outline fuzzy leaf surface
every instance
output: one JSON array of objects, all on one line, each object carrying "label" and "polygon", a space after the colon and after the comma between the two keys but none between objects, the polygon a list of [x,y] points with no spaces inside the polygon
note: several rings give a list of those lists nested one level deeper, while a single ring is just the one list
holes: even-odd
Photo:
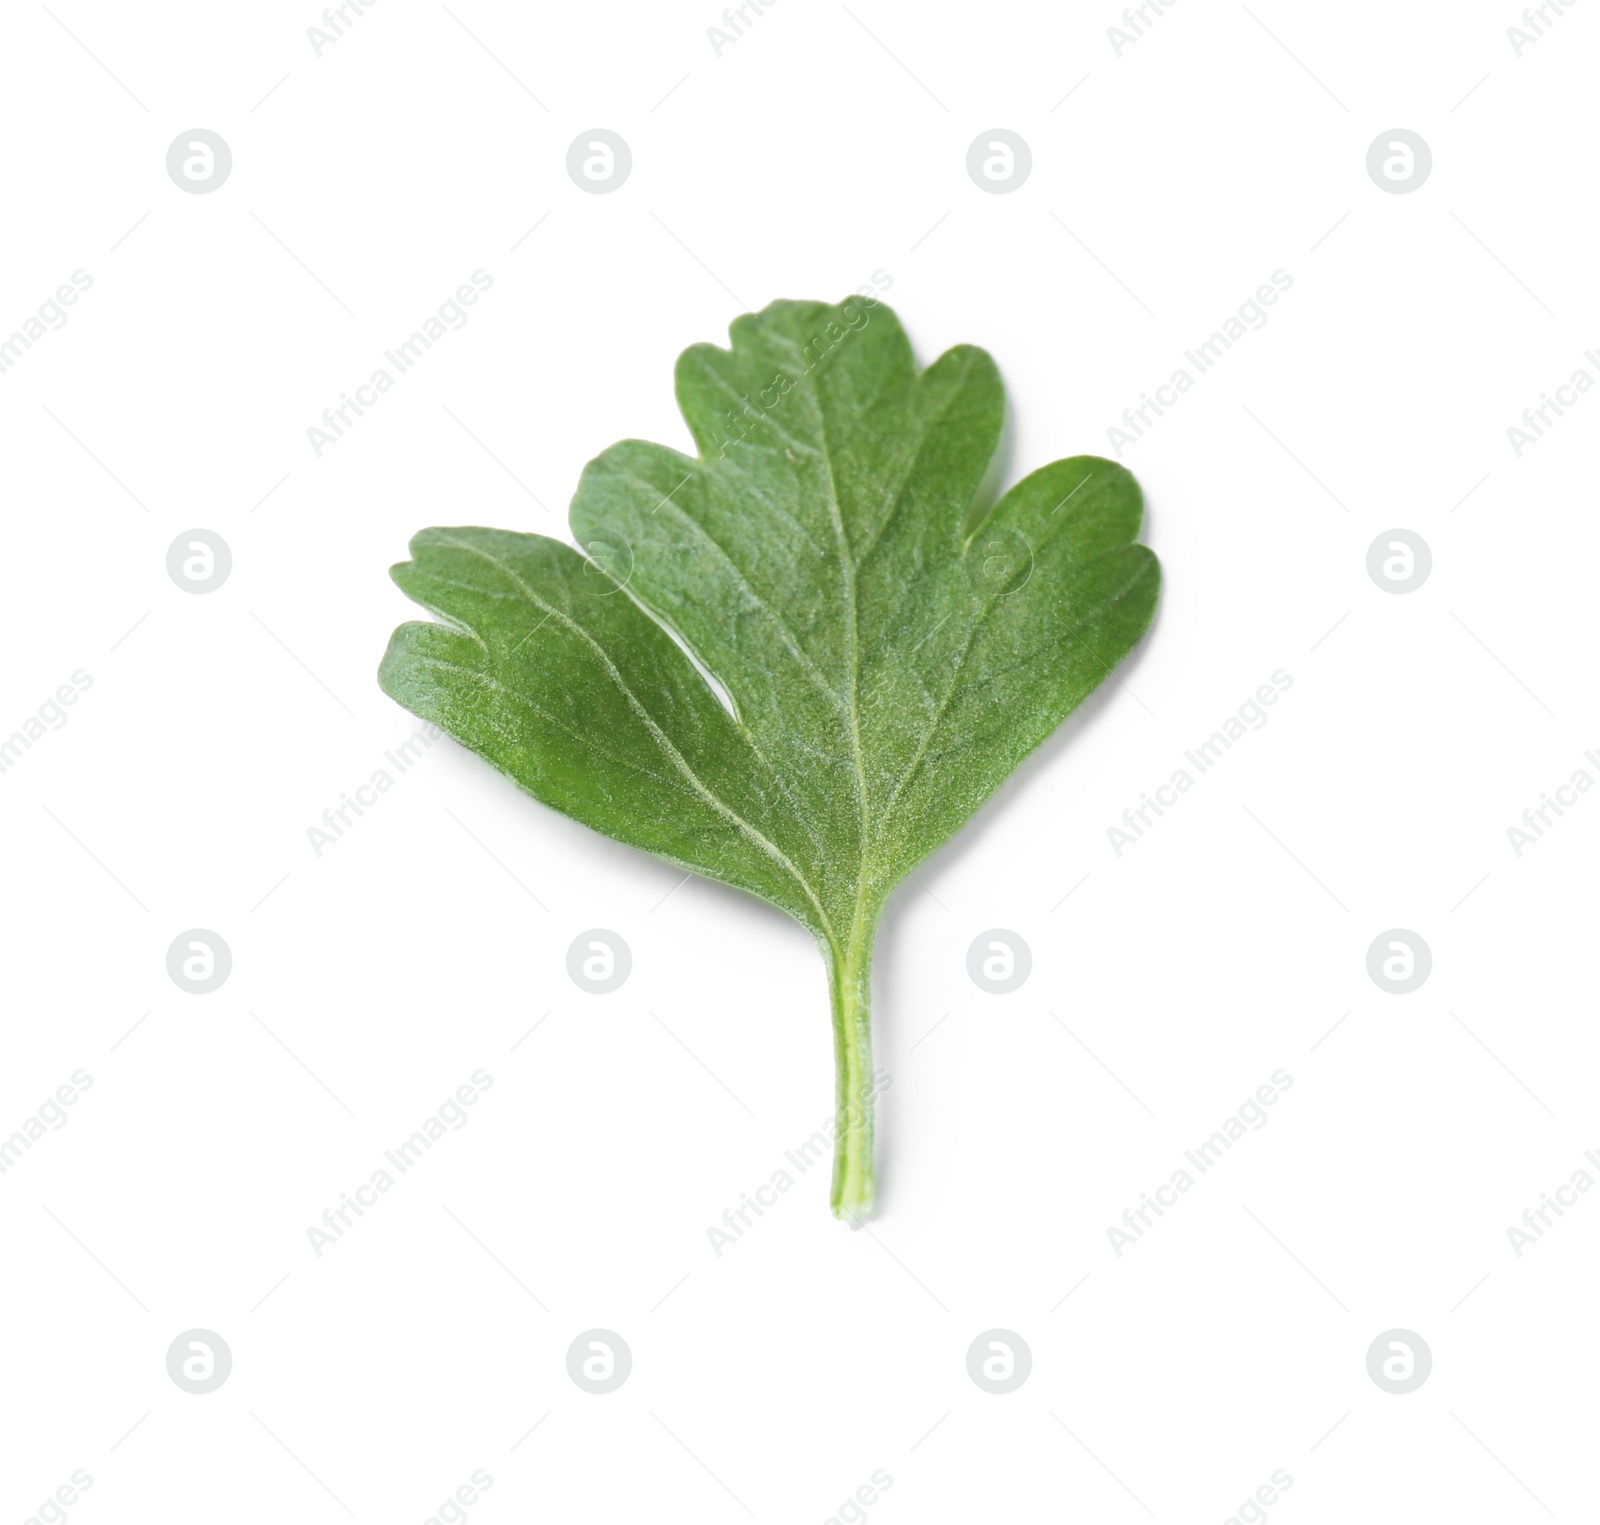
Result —
[{"label": "fuzzy leaf surface", "polygon": [[1042,467],[991,501],[1006,405],[997,369],[984,350],[959,345],[919,372],[901,325],[887,306],[852,300],[839,305],[784,301],[733,322],[730,349],[698,344],[679,357],[675,392],[698,454],[630,439],[607,449],[585,468],[570,511],[571,529],[585,555],[550,537],[471,527],[423,530],[392,576],[434,619],[397,629],[379,671],[384,691],[476,751],[535,798],[601,832],[777,904],[836,952],[873,925],[891,887],[959,827],[1131,650],[1152,621],[1160,582],[1155,555],[1138,541],[1143,499],[1131,474],[1110,460],[1079,456]]}]

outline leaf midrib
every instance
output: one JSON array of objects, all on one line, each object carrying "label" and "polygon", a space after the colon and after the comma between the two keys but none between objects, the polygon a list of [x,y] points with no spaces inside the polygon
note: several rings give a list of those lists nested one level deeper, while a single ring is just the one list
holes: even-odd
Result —
[{"label": "leaf midrib", "polygon": [[[904,462],[880,440],[876,442],[890,454],[899,470],[887,506],[860,558],[855,557],[843,520],[827,414],[817,382],[821,367],[807,369],[801,379],[816,416],[821,449],[801,448],[820,457],[827,479],[829,516],[839,559],[845,621],[846,692],[842,698],[849,731],[858,822],[854,928],[858,936],[869,916],[868,885],[876,878],[876,852],[901,791],[923,758],[955,690],[961,666],[997,599],[991,599],[971,628],[951,682],[919,744],[917,755],[895,786],[882,810],[874,816],[869,803],[859,699],[860,652],[858,569],[878,549],[904,505],[931,427],[949,413],[961,391],[957,385],[933,413],[914,412],[915,439]],[[720,550],[745,587],[750,587],[737,565],[715,539],[699,525],[708,542]],[[792,353],[800,348],[788,335],[774,335]],[[810,677],[813,666],[797,648],[796,653]],[[969,372],[974,358],[963,356],[962,378]],[[961,543],[961,557],[964,561],[972,540],[968,536]],[[790,644],[794,644],[783,619],[774,615]],[[774,432],[791,443],[793,437],[773,423]],[[732,394],[720,377],[712,373],[717,385]],[[873,433],[858,416],[858,421],[869,434]],[[959,536],[960,524],[951,527]],[[824,680],[823,690],[833,693]]]},{"label": "leaf midrib", "polygon": [[[947,415],[960,391],[958,387],[933,414],[914,414],[917,432],[905,463],[894,457],[901,470],[888,505],[859,560],[854,555],[842,520],[827,415],[814,379],[816,372],[808,372],[805,381],[817,415],[822,444],[820,453],[827,473],[830,515],[839,551],[846,617],[848,673],[847,711],[850,725],[858,809],[858,852],[855,924],[859,927],[867,913],[867,888],[877,869],[875,854],[907,773],[896,785],[883,809],[874,816],[868,800],[859,704],[859,672],[860,652],[857,577],[860,565],[877,550],[908,497],[908,490],[933,423]],[[920,745],[918,762],[931,740],[954,687],[954,680]],[[980,618],[969,635],[967,650],[976,636]],[[963,376],[970,367],[971,358],[963,360]],[[972,541],[962,543],[963,560]],[[783,341],[793,350],[794,342],[785,336]],[[858,421],[869,434],[873,433],[858,416]]]},{"label": "leaf midrib", "polygon": [[856,594],[856,567],[844,525],[839,501],[826,414],[815,383],[809,387],[816,408],[822,443],[821,453],[827,475],[830,515],[838,547],[846,617],[847,694],[846,707],[849,722],[858,808],[858,866],[856,921],[860,921],[863,907],[862,900],[869,846],[870,823],[859,707],[859,627]]}]

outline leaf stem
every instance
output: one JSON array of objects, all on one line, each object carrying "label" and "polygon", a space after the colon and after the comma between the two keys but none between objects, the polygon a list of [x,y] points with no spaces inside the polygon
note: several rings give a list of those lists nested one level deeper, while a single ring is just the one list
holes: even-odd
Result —
[{"label": "leaf stem", "polygon": [[835,1042],[836,1106],[833,1170],[830,1203],[835,1216],[854,1219],[869,1216],[875,1200],[874,1145],[874,1081],[872,1069],[870,998],[873,918],[859,915],[846,948],[826,947]]}]

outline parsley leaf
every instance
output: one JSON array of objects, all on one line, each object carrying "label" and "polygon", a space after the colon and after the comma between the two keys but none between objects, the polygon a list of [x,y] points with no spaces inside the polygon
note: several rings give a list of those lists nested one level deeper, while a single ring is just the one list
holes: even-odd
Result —
[{"label": "parsley leaf", "polygon": [[1158,561],[1137,538],[1143,501],[1133,476],[1112,461],[1080,456],[1041,467],[994,501],[1005,397],[994,362],[982,349],[959,345],[920,373],[898,319],[883,305],[855,298],[838,305],[783,300],[731,324],[732,349],[697,344],[678,359],[675,390],[699,456],[636,440],[615,444],[586,466],[570,511],[571,530],[587,555],[549,537],[472,527],[422,530],[393,579],[438,620],[396,629],[378,675],[384,691],[485,758],[535,798],[604,834],[774,903],[813,932],[827,963],[835,1040],[838,1119],[831,1199],[836,1215],[862,1216],[874,1198],[869,1001],[873,933],[892,887],[961,825],[1127,654],[1151,623],[1159,591]]}]

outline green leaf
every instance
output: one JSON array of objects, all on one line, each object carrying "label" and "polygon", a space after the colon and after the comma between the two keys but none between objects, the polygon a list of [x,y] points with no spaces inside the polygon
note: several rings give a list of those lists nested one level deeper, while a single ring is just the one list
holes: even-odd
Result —
[{"label": "green leaf", "polygon": [[570,511],[571,531],[587,555],[549,537],[478,528],[424,529],[391,575],[436,621],[399,627],[378,675],[386,693],[484,757],[535,798],[600,832],[774,903],[814,933],[828,965],[835,1035],[838,1115],[832,1198],[835,1213],[860,1216],[873,1202],[869,989],[873,934],[890,889],[962,824],[1128,653],[1150,624],[1159,592],[1159,564],[1138,536],[1142,494],[1125,468],[1091,456],[1052,462],[992,501],[1005,411],[1001,379],[985,351],[960,345],[919,373],[902,326],[884,305],[854,298],[838,306],[784,300],[733,322],[731,350],[697,344],[678,359],[675,390],[699,456],[636,440],[616,444],[586,466]]}]

